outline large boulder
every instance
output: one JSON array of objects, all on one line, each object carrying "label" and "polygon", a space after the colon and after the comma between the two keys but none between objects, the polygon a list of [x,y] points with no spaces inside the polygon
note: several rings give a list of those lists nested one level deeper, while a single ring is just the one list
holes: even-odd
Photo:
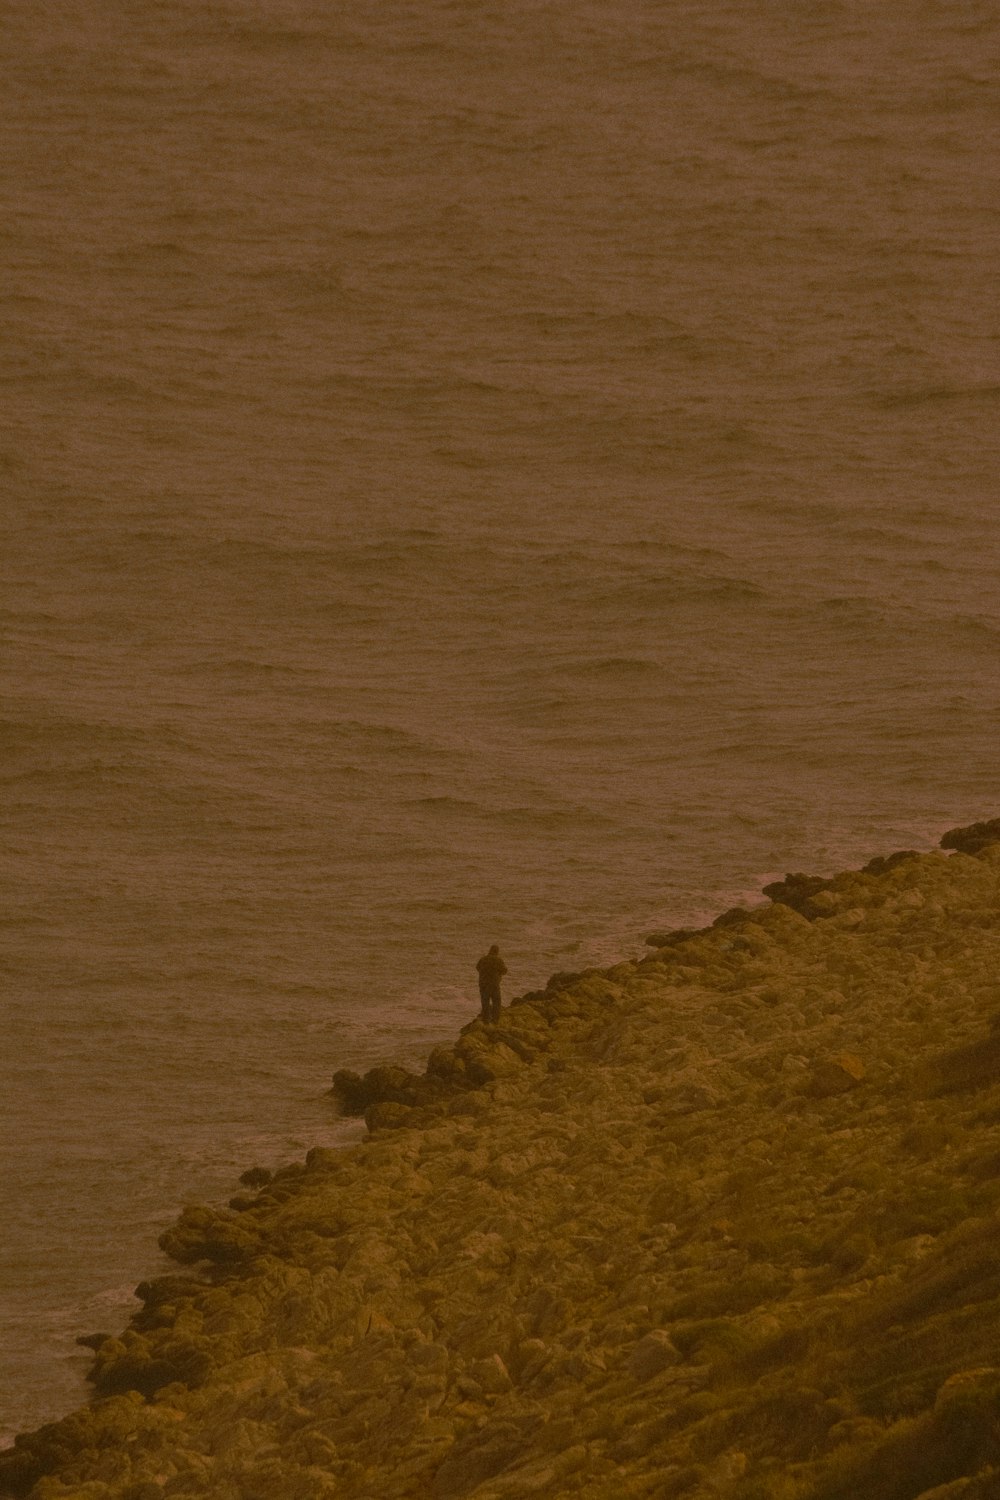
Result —
[{"label": "large boulder", "polygon": [[821,877],[808,875],[801,873],[788,873],[782,881],[774,882],[764,887],[763,892],[771,901],[789,906],[811,920],[821,913],[821,909],[813,905],[813,898],[820,893],[831,889],[832,882]]},{"label": "large boulder", "polygon": [[248,1223],[246,1217],[219,1211],[205,1205],[190,1205],[184,1209],[179,1219],[160,1236],[158,1243],[167,1255],[182,1264],[193,1264],[205,1260],[222,1265],[234,1265],[247,1262],[260,1253],[262,1246],[260,1237]]},{"label": "large boulder", "polygon": [[951,849],[971,855],[975,855],[990,845],[1000,843],[1000,817],[949,830],[940,839],[940,848]]},{"label": "large boulder", "polygon": [[353,1116],[364,1115],[373,1104],[388,1102],[412,1106],[417,1103],[423,1091],[421,1078],[404,1068],[396,1066],[377,1066],[362,1076],[347,1069],[334,1073],[332,1091],[343,1113]]}]

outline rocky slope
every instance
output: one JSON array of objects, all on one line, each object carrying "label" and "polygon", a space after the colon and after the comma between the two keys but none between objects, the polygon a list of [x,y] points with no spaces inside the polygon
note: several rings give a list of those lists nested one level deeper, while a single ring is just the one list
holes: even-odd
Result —
[{"label": "rocky slope", "polygon": [[505,1010],[498,1027],[470,1024],[453,1049],[437,1049],[420,1079],[393,1068],[336,1080],[347,1108],[367,1108],[368,1138],[346,1153],[315,1151],[219,1210],[189,1207],[162,1242],[186,1271],[139,1287],[142,1308],[122,1337],[97,1341],[94,1405],[19,1441],[0,1461],[4,1494],[80,1500],[402,1500],[406,1497],[690,1497],[694,1500],[983,1500],[1000,1494],[1000,820],[948,836],[954,854],[899,855],[826,882],[797,875],[769,889],[770,905],[726,914],[702,932],[663,934],[643,960],[553,981]]}]

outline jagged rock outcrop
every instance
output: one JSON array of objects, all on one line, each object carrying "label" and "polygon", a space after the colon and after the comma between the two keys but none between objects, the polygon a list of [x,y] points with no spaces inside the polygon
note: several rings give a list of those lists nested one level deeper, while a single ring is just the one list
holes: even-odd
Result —
[{"label": "jagged rock outcrop", "polygon": [[951,830],[940,839],[940,848],[960,851],[974,856],[989,846],[1000,842],[1000,817]]},{"label": "jagged rock outcrop", "polygon": [[94,1406],[22,1438],[0,1461],[3,1493],[41,1500],[491,1500],[683,1496],[701,1500],[979,1500],[1000,1496],[1000,1028],[1000,840],[968,852],[896,855],[818,884],[789,877],[771,904],[732,912],[702,931],[672,935],[641,960],[555,980],[506,1008],[497,1027],[473,1021],[451,1047],[436,1048],[423,1075],[387,1068],[337,1083],[338,1096],[370,1126],[362,1144],[251,1178],[228,1210],[193,1205],[163,1237],[164,1248],[191,1271],[141,1284],[141,1308],[122,1337],[97,1341]]}]

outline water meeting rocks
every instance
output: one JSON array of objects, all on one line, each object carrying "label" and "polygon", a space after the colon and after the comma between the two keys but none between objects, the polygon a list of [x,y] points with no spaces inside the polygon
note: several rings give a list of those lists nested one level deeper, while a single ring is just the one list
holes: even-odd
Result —
[{"label": "water meeting rocks", "polygon": [[787,877],[767,905],[730,912],[702,931],[667,933],[639,960],[555,979],[505,1009],[496,1027],[475,1020],[419,1074],[390,1066],[336,1079],[337,1098],[368,1121],[366,1139],[346,1151],[313,1150],[302,1163],[252,1170],[230,1208],[188,1206],[161,1242],[185,1270],[141,1284],[137,1314],[120,1337],[95,1337],[95,1404],[20,1440],[0,1461],[3,1493],[44,1500],[491,1500],[683,1496],[703,1500],[995,1500],[1000,1490],[1000,1281],[996,1257],[1000,1203],[1000,840],[957,830],[954,854],[902,852],[833,878]]}]

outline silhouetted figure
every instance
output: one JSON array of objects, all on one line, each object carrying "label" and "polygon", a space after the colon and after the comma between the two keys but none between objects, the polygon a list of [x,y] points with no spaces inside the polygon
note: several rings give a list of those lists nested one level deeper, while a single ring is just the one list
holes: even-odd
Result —
[{"label": "silhouetted figure", "polygon": [[479,987],[483,1018],[487,1021],[495,1022],[499,1019],[501,1004],[500,980],[508,972],[507,968],[499,953],[498,945],[494,944],[486,955],[479,960],[476,967],[479,977]]}]

